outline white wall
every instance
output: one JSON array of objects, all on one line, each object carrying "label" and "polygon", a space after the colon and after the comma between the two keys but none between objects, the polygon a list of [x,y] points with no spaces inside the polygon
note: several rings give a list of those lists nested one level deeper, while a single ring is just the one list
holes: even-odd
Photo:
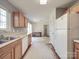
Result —
[{"label": "white wall", "polygon": [[69,58],[67,59],[72,59],[73,53],[73,40],[74,40],[78,39],[79,41],[79,14],[77,13],[75,13],[71,12],[69,16],[70,16],[69,19],[69,25],[68,38],[69,38],[68,41],[68,56]]},{"label": "white wall", "polygon": [[42,32],[42,36],[44,33],[44,25],[48,25],[48,20],[44,20],[46,21],[42,21],[35,23],[32,24],[32,32]]},{"label": "white wall", "polygon": [[54,45],[55,33],[55,26],[56,14],[56,8],[55,8],[51,11],[51,15],[48,17],[50,17],[49,20],[49,32],[50,42]]},{"label": "white wall", "polygon": [[56,38],[54,44],[55,42],[55,47],[56,51],[60,57],[62,59],[67,59],[67,50],[68,44],[67,39],[68,41],[67,33],[68,35],[68,29],[67,31],[68,27],[67,29],[68,23],[67,25],[68,20],[68,16],[67,18],[68,14],[64,14],[64,15],[57,19],[56,22]]}]

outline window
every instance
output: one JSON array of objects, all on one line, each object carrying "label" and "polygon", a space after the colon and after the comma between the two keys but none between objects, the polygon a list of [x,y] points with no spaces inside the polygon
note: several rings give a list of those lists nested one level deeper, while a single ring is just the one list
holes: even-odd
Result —
[{"label": "window", "polygon": [[5,10],[1,8],[0,9],[0,28],[5,29],[3,28],[7,28],[7,14],[6,10]]},{"label": "window", "polygon": [[28,25],[28,34],[32,33],[32,26],[29,22]]}]

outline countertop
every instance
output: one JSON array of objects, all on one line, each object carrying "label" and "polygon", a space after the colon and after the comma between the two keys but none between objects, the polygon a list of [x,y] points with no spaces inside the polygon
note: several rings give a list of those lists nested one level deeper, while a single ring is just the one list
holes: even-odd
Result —
[{"label": "countertop", "polygon": [[11,36],[16,38],[14,39],[4,43],[0,44],[0,48],[1,48],[9,44],[18,40],[22,38],[27,37],[27,34],[25,33],[7,33],[3,35],[7,36]]},{"label": "countertop", "polygon": [[73,41],[79,43],[79,39],[76,39]]}]

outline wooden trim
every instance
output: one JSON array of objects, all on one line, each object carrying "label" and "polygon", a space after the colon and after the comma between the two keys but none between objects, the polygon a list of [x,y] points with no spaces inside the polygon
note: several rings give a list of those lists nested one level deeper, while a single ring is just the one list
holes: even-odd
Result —
[{"label": "wooden trim", "polygon": [[30,48],[31,47],[31,43],[26,50],[24,54],[21,59],[23,59],[26,54]]},{"label": "wooden trim", "polygon": [[54,47],[50,42],[48,45],[51,45],[52,52],[55,54],[56,58],[57,59],[61,59],[57,53]]}]

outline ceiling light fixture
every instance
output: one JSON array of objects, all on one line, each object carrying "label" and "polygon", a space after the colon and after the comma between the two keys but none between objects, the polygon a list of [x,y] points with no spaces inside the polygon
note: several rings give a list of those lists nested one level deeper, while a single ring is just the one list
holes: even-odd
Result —
[{"label": "ceiling light fixture", "polygon": [[46,5],[47,4],[47,0],[40,0],[40,4],[42,5]]}]

